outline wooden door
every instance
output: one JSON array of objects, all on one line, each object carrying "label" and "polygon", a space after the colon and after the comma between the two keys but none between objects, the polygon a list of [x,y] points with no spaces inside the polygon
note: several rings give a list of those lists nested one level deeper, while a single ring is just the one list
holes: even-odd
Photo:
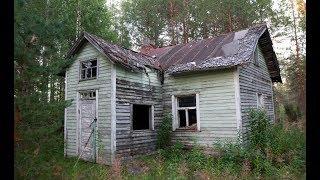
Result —
[{"label": "wooden door", "polygon": [[94,132],[94,127],[96,123],[92,122],[95,120],[96,116],[96,103],[95,94],[94,97],[88,97],[80,95],[79,110],[80,108],[80,135],[79,133],[80,141],[80,145],[79,149],[80,157],[81,158],[88,161],[95,161],[96,154],[95,147],[95,143],[94,139],[96,135],[95,130]]}]

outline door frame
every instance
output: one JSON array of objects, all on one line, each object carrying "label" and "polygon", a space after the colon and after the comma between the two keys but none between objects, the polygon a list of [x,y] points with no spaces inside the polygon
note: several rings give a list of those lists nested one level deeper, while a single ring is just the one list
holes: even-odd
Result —
[{"label": "door frame", "polygon": [[[96,131],[99,132],[98,129],[99,125],[98,108],[98,103],[99,95],[98,97],[99,90],[97,89],[82,89],[77,91],[76,107],[77,111],[76,110],[77,114],[76,119],[77,119],[76,136],[77,140],[76,142],[77,156],[80,156],[81,152],[81,123],[82,125],[81,114],[80,101],[81,101],[80,97],[80,93],[82,92],[91,91],[95,91],[96,95],[95,100],[95,115],[97,119],[96,126]],[[98,145],[95,150],[95,161],[97,161],[98,157]]]}]

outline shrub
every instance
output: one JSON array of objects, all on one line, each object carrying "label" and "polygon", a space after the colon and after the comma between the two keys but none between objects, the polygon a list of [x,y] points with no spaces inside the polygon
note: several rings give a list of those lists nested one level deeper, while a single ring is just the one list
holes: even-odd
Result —
[{"label": "shrub", "polygon": [[254,149],[258,149],[264,153],[266,153],[265,151],[267,146],[268,138],[268,133],[270,126],[270,121],[265,111],[261,109],[250,109],[249,112],[249,131],[248,136],[249,144],[249,148]]},{"label": "shrub", "polygon": [[250,171],[251,175],[260,177],[261,175],[271,177],[279,177],[285,172],[296,176],[305,170],[305,136],[303,132],[296,127],[284,128],[283,123],[271,124],[267,116],[266,111],[260,109],[256,110],[253,109],[249,111],[249,119],[248,146],[243,146],[240,141],[233,143],[229,142],[215,144],[215,146],[221,155],[219,159],[218,157],[214,162],[218,169],[218,171],[239,173],[240,169],[244,173]]},{"label": "shrub", "polygon": [[162,149],[166,147],[168,147],[168,145],[170,145],[172,129],[171,122],[172,122],[172,118],[170,113],[165,113],[162,121],[158,130],[157,139],[157,144],[156,142],[157,149]]}]

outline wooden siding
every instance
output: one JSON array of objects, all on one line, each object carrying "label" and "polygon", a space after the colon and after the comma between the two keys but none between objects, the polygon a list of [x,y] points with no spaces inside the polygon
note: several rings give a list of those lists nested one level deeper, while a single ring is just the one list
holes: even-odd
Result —
[{"label": "wooden siding", "polygon": [[[77,141],[78,137],[79,125],[77,122],[77,92],[80,90],[94,89],[98,90],[98,107],[97,112],[98,142],[98,155],[97,162],[103,163],[110,164],[111,152],[111,140],[110,136],[111,132],[111,110],[110,112],[111,104],[110,94],[111,86],[110,84],[111,80],[111,63],[103,56],[90,44],[87,43],[83,45],[76,58],[75,62],[70,66],[66,72],[66,90],[66,94],[67,100],[72,100],[72,104],[66,110],[66,128],[65,132],[66,138],[66,142],[65,147],[67,156],[77,156],[79,152],[78,151],[78,143]],[[89,59],[91,58],[97,58],[98,62],[98,75],[97,79],[91,80],[79,81],[79,68],[81,60]]]},{"label": "wooden siding", "polygon": [[239,77],[240,89],[241,112],[242,118],[242,128],[244,135],[247,133],[248,117],[248,113],[247,113],[250,108],[257,108],[257,93],[262,93],[264,97],[264,102],[269,118],[274,122],[274,110],[273,97],[272,99],[273,93],[272,84],[271,80],[266,64],[265,60],[261,51],[258,46],[256,50],[258,54],[257,59],[259,66],[257,66],[253,63],[250,63],[250,65],[245,67],[239,67],[240,69]]},{"label": "wooden siding", "polygon": [[234,74],[235,69],[231,69],[227,70],[223,70],[194,73],[187,75],[172,77],[174,76],[165,75],[165,79],[163,88],[164,90],[164,96],[165,110],[171,112],[172,104],[171,95],[178,95],[195,93],[199,93],[200,123],[200,131],[193,132],[180,130],[175,130],[173,133],[173,141],[179,141],[188,145],[192,144],[195,142],[204,146],[211,146],[219,140],[229,140],[234,141],[237,137],[237,131],[236,108],[235,97]]},{"label": "wooden siding", "polygon": [[155,150],[156,140],[156,130],[138,130],[132,130],[131,110],[131,104],[145,104],[154,106],[154,125],[155,129],[157,129],[162,116],[162,91],[161,84],[156,71],[148,69],[148,73],[150,78],[150,82],[147,75],[143,72],[140,73],[136,72],[130,72],[125,69],[121,67],[117,66],[116,70],[117,74],[116,83],[116,153],[117,157],[128,158],[133,156],[138,155],[149,153]]}]

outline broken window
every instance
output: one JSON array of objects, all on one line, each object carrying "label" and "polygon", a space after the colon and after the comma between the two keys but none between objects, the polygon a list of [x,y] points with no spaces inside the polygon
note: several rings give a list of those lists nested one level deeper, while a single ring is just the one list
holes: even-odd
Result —
[{"label": "broken window", "polygon": [[81,62],[80,73],[80,78],[81,80],[90,79],[95,79],[97,75],[97,60],[95,59],[91,59],[93,60],[89,60]]},{"label": "broken window", "polygon": [[177,109],[178,113],[177,114],[178,116],[179,128],[186,128],[197,129],[196,124],[197,126],[197,114],[196,99],[196,95],[187,95],[189,96],[185,96],[177,97]]},{"label": "broken window", "polygon": [[80,99],[84,100],[87,99],[85,100],[91,99],[95,99],[96,97],[96,92],[94,91],[87,91],[85,92],[80,92]]},{"label": "broken window", "polygon": [[264,108],[264,104],[263,95],[260,93],[258,93],[257,96],[257,107],[260,108]]},{"label": "broken window", "polygon": [[153,129],[151,128],[152,122],[151,123],[152,118],[152,106],[150,105],[143,105],[133,104],[132,111],[132,116],[133,130],[138,130],[149,129]]}]

